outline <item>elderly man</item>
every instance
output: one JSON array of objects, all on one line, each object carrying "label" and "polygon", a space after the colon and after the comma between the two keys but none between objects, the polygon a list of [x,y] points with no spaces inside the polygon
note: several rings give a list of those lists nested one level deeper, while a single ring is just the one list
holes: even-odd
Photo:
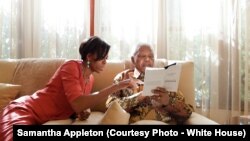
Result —
[{"label": "elderly man", "polygon": [[152,96],[143,96],[142,92],[143,88],[143,83],[140,83],[141,80],[143,82],[146,67],[154,67],[154,54],[152,49],[150,45],[146,44],[138,44],[131,58],[131,60],[134,66],[134,69],[125,70],[119,73],[114,79],[114,83],[117,83],[128,78],[136,80],[138,86],[136,90],[132,88],[127,88],[116,92],[110,95],[106,103],[107,108],[113,100],[117,100],[124,109],[131,115],[130,119],[130,123],[132,123],[140,120],[147,119],[150,113],[154,113],[151,119],[162,121],[171,124],[181,124],[189,118],[194,108],[190,105],[185,103],[184,96],[180,91],[176,93],[172,92],[168,92],[165,88],[157,87],[151,91],[155,94]]}]

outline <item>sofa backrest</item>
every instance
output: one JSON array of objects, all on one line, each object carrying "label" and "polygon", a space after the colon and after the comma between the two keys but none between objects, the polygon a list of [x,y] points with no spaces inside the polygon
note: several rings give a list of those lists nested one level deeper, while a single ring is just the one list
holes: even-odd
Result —
[{"label": "sofa backrest", "polygon": [[[66,59],[48,59],[29,58],[25,59],[18,59],[4,60],[0,60],[0,83],[5,83],[18,84],[22,85],[20,96],[25,95],[31,94],[37,90],[44,87],[54,73],[60,65],[66,61]],[[165,59],[157,59],[155,63],[157,67],[161,67],[174,62],[178,62],[183,64],[180,80],[179,86],[179,90],[181,90],[185,96],[187,103],[192,104],[195,109],[194,86],[194,65],[192,61],[173,61],[175,60],[168,61]],[[129,60],[123,61],[108,61],[106,66],[102,72],[98,74],[94,73],[95,80],[93,90],[93,92],[98,91],[113,83],[113,79],[116,74],[124,70],[133,66]],[[103,103],[102,105],[102,111],[103,109]]]},{"label": "sofa backrest", "polygon": [[[168,63],[168,61],[167,60],[162,58],[163,59],[156,59],[154,63],[154,67],[163,67],[167,65]],[[133,69],[134,68],[134,64],[130,61],[132,60],[125,60],[125,64],[124,69]]]},{"label": "sofa backrest", "polygon": [[[22,87],[25,89],[22,89],[21,94],[22,95],[31,94],[35,92],[35,91],[44,87],[60,65],[64,63],[66,59],[21,59],[16,69],[12,82],[18,84],[22,84]],[[30,77],[30,81],[24,78],[28,76],[29,79]]]},{"label": "sofa backrest", "polygon": [[36,90],[43,88],[52,76],[57,69],[65,60],[66,59],[52,59],[32,58],[26,58],[24,59],[13,59],[9,60],[1,61],[0,66],[1,68],[0,73],[1,75],[0,79],[0,83],[5,83],[18,84],[22,86],[19,95],[20,96],[33,94]]},{"label": "sofa backrest", "polygon": [[107,61],[107,63],[103,71],[99,73],[94,73],[94,79],[93,92],[98,91],[112,84],[113,82],[113,80],[115,76],[118,73],[124,70],[124,61]]},{"label": "sofa backrest", "polygon": [[0,59],[0,83],[11,83],[16,67],[18,63],[18,60],[14,59]]}]

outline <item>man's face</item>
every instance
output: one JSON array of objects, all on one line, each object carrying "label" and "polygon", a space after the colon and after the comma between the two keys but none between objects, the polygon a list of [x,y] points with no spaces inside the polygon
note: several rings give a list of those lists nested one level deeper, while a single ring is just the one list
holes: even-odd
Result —
[{"label": "man's face", "polygon": [[153,52],[150,47],[146,46],[142,46],[138,51],[132,58],[132,61],[137,69],[142,73],[146,73],[145,72],[146,67],[153,67],[154,65],[154,56]]}]

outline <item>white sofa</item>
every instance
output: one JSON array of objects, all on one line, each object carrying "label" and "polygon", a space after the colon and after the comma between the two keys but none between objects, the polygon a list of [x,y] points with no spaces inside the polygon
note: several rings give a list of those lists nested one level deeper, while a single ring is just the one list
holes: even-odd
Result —
[{"label": "white sofa", "polygon": [[[45,85],[56,70],[66,59],[48,59],[28,58],[23,59],[4,59],[0,60],[0,83],[17,84],[21,85],[21,88],[19,92],[17,97],[25,95],[29,95],[41,88]],[[182,69],[179,86],[179,88],[183,93],[185,97],[187,103],[192,104],[195,109],[194,86],[194,65],[192,61],[173,61],[175,60],[168,61],[164,59],[156,59],[156,67],[163,66],[170,63],[174,62],[178,62],[183,64]],[[117,73],[123,70],[132,66],[130,61],[120,61],[116,62],[112,61],[108,61],[104,71],[99,74],[94,74],[95,78],[95,82],[93,92],[97,91],[111,84],[114,77]],[[73,121],[70,119],[61,120],[53,121],[49,121],[44,124],[98,124],[103,116],[106,109],[105,105],[105,101],[98,104],[93,108],[91,109],[92,113],[88,119],[84,121],[78,121],[80,120]],[[184,124],[219,124],[195,112],[191,116]],[[148,121],[144,124],[156,123],[153,121]]]}]

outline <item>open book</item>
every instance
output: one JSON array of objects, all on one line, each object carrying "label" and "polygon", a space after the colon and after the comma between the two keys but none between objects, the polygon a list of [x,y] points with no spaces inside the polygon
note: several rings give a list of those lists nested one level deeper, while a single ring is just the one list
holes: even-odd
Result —
[{"label": "open book", "polygon": [[175,63],[162,68],[153,68],[147,67],[145,71],[144,84],[143,95],[149,96],[154,94],[151,91],[151,90],[156,88],[157,87],[162,87],[166,88],[166,90],[173,92],[177,92],[178,88],[179,81],[181,72],[181,64],[179,63]]}]

